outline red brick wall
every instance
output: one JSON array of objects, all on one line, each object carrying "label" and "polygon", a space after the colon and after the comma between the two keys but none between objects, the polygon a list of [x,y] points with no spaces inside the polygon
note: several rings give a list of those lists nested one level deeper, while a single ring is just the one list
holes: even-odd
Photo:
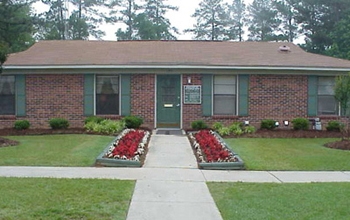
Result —
[{"label": "red brick wall", "polygon": [[249,85],[249,119],[253,124],[261,126],[260,125],[261,120],[266,119],[273,119],[278,121],[281,123],[285,120],[291,120],[297,117],[307,118],[307,98],[308,80],[307,76],[275,75],[251,75]]},{"label": "red brick wall", "polygon": [[69,120],[71,128],[83,126],[83,121],[85,118],[83,115],[83,75],[53,75],[45,74],[39,75],[26,75],[26,117],[19,117],[11,116],[1,117],[0,122],[0,128],[4,128],[13,127],[15,120],[27,119],[31,124],[31,128],[49,128],[48,119],[60,117]]},{"label": "red brick wall", "polygon": [[153,129],[154,128],[155,104],[155,75],[151,74],[141,74],[139,75],[132,75],[131,84],[131,114],[134,115],[141,116],[144,120],[143,126]]},{"label": "red brick wall", "polygon": [[32,128],[36,127],[49,128],[48,121],[51,118],[64,118],[70,121],[70,128],[77,127],[82,127],[84,118],[83,113],[83,75],[63,75],[30,75],[26,76],[26,94],[27,118],[31,123]]},{"label": "red brick wall", "polygon": [[[251,75],[249,82],[249,116],[245,117],[233,116],[223,116],[203,117],[202,114],[200,105],[183,105],[183,127],[186,129],[191,127],[191,122],[195,120],[205,120],[210,127],[215,122],[222,122],[225,126],[237,121],[242,122],[248,119],[252,125],[259,127],[262,119],[273,119],[278,121],[281,123],[285,120],[291,120],[297,117],[307,117],[307,76],[260,75]],[[193,85],[201,85],[201,79],[200,75],[191,75]],[[188,75],[183,75],[183,84],[186,85]]]}]

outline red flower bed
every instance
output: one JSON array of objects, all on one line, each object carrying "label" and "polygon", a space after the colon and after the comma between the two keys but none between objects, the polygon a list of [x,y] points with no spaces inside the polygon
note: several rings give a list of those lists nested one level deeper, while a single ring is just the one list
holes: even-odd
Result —
[{"label": "red flower bed", "polygon": [[143,152],[143,147],[145,143],[142,143],[147,131],[139,130],[127,130],[123,136],[112,145],[109,151],[108,153],[107,151],[106,157],[110,158],[123,159],[130,160],[136,157],[135,156],[135,155],[144,153]]},{"label": "red flower bed", "polygon": [[206,162],[217,162],[232,161],[236,161],[237,158],[233,157],[235,156],[219,142],[216,136],[215,136],[208,130],[202,130],[200,131],[194,135],[194,137],[200,148]]}]

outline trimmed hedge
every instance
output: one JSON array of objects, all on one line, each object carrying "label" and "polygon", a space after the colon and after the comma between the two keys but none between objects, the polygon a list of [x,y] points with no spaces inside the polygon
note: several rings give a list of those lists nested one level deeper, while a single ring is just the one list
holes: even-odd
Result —
[{"label": "trimmed hedge", "polygon": [[17,130],[24,130],[29,128],[30,126],[30,122],[27,120],[17,120],[14,124],[14,128]]},{"label": "trimmed hedge", "polygon": [[52,129],[67,129],[69,127],[69,123],[67,119],[61,118],[53,118],[49,120],[49,124]]}]

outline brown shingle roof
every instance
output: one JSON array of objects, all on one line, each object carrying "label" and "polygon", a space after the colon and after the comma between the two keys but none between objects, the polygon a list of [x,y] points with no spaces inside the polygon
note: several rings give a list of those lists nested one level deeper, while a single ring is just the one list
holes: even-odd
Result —
[{"label": "brown shingle roof", "polygon": [[[299,47],[291,43],[281,42],[223,42],[201,41],[40,41],[32,46],[26,51],[10,55],[5,65],[8,69],[12,66],[82,66],[87,65],[110,66],[170,66],[174,65],[185,66],[210,66],[245,67],[293,67],[324,68],[339,68],[350,69],[350,61],[319,55],[308,53],[304,51]],[[290,52],[282,52],[278,49],[282,46],[290,47]]]}]

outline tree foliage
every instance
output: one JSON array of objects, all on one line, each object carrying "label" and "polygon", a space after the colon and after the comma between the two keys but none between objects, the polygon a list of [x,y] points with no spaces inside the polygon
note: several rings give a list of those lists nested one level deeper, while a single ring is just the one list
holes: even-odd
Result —
[{"label": "tree foliage", "polygon": [[348,110],[350,106],[350,73],[347,75],[340,75],[336,77],[336,81],[334,89],[334,96],[336,100],[340,103],[341,111],[343,115],[347,115],[349,113]]},{"label": "tree foliage", "polygon": [[135,20],[137,16],[138,11],[140,7],[136,2],[135,0],[112,0],[108,5],[111,11],[110,12],[110,16],[107,20],[107,22],[112,23],[121,22],[126,25],[126,30],[119,28],[116,33],[117,39],[124,40],[133,40],[137,39],[137,33],[136,22]]},{"label": "tree foliage", "polygon": [[281,22],[277,16],[278,12],[273,3],[272,0],[254,0],[252,4],[248,8],[249,19],[248,21],[249,39],[256,41],[266,41],[277,40],[276,32],[278,29]]},{"label": "tree foliage", "polygon": [[27,48],[34,42],[32,35],[33,33],[33,20],[30,9],[31,2],[23,0],[2,0],[0,3],[0,42],[2,50],[3,51],[7,50],[9,53],[21,51]]},{"label": "tree foliage", "polygon": [[227,15],[223,5],[223,0],[203,0],[199,4],[199,8],[196,9],[192,17],[196,18],[196,23],[192,29],[185,30],[185,32],[190,32],[195,35],[195,39],[202,40],[222,40],[226,39],[226,32],[225,27],[227,27]]},{"label": "tree foliage", "polygon": [[332,33],[331,34],[332,45],[328,51],[327,50],[327,54],[336,57],[350,60],[350,12],[348,16],[340,21],[335,27]]},{"label": "tree foliage", "polygon": [[347,12],[349,11],[350,7],[350,0],[303,0],[299,2],[295,1],[296,18],[297,24],[301,27],[300,31],[305,37],[305,42],[306,42],[303,46],[307,51],[315,53],[323,54],[327,54],[327,52],[333,43],[331,35],[338,23],[347,16]]},{"label": "tree foliage", "polygon": [[39,15],[38,22],[36,26],[38,31],[35,38],[48,40],[87,39],[90,35],[100,40],[105,34],[104,32],[98,29],[98,25],[104,21],[104,15],[96,8],[104,6],[103,5],[104,0],[43,0],[41,2],[49,6],[49,10]]},{"label": "tree foliage", "polygon": [[295,21],[295,12],[296,14],[295,7],[295,0],[276,0],[274,3],[276,8],[278,12],[277,16],[281,21],[281,26],[279,31],[281,32],[280,37],[281,40],[286,40],[289,42],[293,42],[296,37],[297,37],[298,33],[298,26]]},{"label": "tree foliage", "polygon": [[17,52],[24,50],[30,46],[34,41],[32,36],[33,32],[33,20],[31,16],[30,9],[31,1],[3,0],[0,3],[0,74],[2,71],[2,65],[6,60],[9,53]]},{"label": "tree foliage", "polygon": [[226,5],[227,9],[228,19],[228,31],[227,33],[228,39],[243,41],[244,30],[244,26],[246,19],[246,5],[245,5],[243,0],[233,0],[231,5]]},{"label": "tree foliage", "polygon": [[[141,31],[145,30],[151,30],[150,33],[155,31],[155,35],[150,35],[146,37],[146,39],[157,40],[175,40],[176,38],[174,34],[179,32],[178,31],[175,27],[171,26],[170,20],[169,19],[165,17],[166,12],[171,11],[177,11],[178,9],[177,7],[169,5],[165,3],[168,0],[143,0],[147,3],[144,6],[144,11],[143,13],[150,22],[145,22],[144,24],[149,26],[143,27],[141,27]],[[139,26],[139,30],[140,32],[140,28]],[[140,38],[143,39],[145,38]]]}]

